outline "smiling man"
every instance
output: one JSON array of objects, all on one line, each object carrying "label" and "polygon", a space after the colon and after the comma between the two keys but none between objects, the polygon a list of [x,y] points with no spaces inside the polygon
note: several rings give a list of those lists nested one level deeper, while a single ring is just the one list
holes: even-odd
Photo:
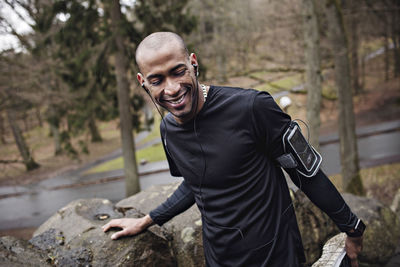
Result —
[{"label": "smiling man", "polygon": [[[296,157],[296,150],[287,151],[292,137],[302,140],[289,116],[280,109],[268,93],[247,89],[203,85],[197,80],[198,62],[195,54],[189,54],[183,41],[178,35],[168,32],[158,32],[150,35],[141,42],[136,51],[136,59],[141,72],[137,77],[140,84],[157,104],[169,111],[160,126],[162,138],[172,176],[182,176],[184,180],[172,196],[149,214],[139,219],[128,218],[112,220],[103,227],[104,232],[115,226],[123,229],[112,235],[112,239],[139,233],[154,223],[161,225],[196,203],[202,215],[204,253],[207,266],[300,266],[305,259],[299,231],[287,184],[281,167],[285,168],[294,183],[321,209],[330,216],[340,230],[347,233],[346,249],[353,266],[357,266],[357,255],[361,250],[364,225],[351,211],[333,185],[319,167],[317,153],[305,143],[310,155]],[[307,160],[306,164],[302,164],[302,158]]]}]

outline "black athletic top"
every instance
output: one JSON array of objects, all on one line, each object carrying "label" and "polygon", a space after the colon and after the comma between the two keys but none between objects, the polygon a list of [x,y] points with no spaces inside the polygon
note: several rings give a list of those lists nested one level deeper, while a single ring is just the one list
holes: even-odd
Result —
[{"label": "black athletic top", "polygon": [[[193,204],[197,204],[202,216],[204,252],[207,266],[296,266],[305,260],[299,232],[287,184],[282,171],[274,159],[283,154],[282,137],[290,122],[290,117],[282,111],[268,93],[247,89],[211,86],[205,103],[202,109],[194,119],[184,124],[178,124],[169,113],[161,124],[161,133],[172,176],[183,176],[184,180],[171,197],[149,214],[154,222],[161,225],[176,215],[186,210]],[[357,218],[350,210],[338,192],[323,173],[319,171],[315,177],[302,179],[301,188],[313,202],[331,217],[342,231],[350,230],[354,225]],[[293,170],[287,170],[295,184],[299,185],[299,175]]]}]

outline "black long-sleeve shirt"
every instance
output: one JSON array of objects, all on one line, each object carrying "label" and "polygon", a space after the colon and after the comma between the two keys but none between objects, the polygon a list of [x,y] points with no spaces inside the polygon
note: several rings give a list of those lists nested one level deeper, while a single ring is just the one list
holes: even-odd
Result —
[{"label": "black long-sleeve shirt", "polygon": [[[203,235],[206,263],[211,266],[250,266],[275,265],[296,266],[296,261],[304,261],[302,244],[286,182],[283,174],[275,159],[283,153],[282,136],[289,125],[291,119],[287,114],[283,113],[269,94],[252,90],[212,86],[209,91],[206,103],[196,118],[185,124],[177,124],[170,113],[161,123],[161,133],[172,176],[183,176],[184,180],[172,196],[149,214],[155,223],[161,225],[170,219],[196,203],[202,215],[203,223]],[[351,230],[357,219],[324,173],[320,171],[312,178],[303,177],[293,169],[287,169],[292,181],[322,210],[329,215],[342,231]],[[283,259],[278,253],[285,247],[288,256]]]}]

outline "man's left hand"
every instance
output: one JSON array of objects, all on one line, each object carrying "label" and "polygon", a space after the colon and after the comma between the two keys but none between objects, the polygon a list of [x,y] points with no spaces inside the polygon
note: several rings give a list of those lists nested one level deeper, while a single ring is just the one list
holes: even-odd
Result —
[{"label": "man's left hand", "polygon": [[350,258],[352,267],[358,267],[358,256],[362,249],[363,245],[362,246],[363,241],[363,237],[351,237],[347,236],[345,242],[345,247],[347,255]]}]

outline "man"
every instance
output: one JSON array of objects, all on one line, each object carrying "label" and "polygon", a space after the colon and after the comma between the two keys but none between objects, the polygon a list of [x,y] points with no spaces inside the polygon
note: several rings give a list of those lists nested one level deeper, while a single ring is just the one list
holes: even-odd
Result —
[{"label": "man", "polygon": [[[189,54],[183,41],[178,35],[168,32],[158,32],[150,35],[141,42],[136,51],[136,60],[141,72],[137,76],[138,81],[154,101],[169,112],[160,125],[162,138],[172,176],[184,176],[184,181],[169,199],[141,219],[128,218],[112,220],[103,227],[104,232],[115,226],[123,229],[113,234],[112,239],[139,233],[154,223],[161,225],[196,203],[202,215],[204,253],[207,266],[300,266],[305,259],[299,231],[285,178],[276,159],[285,153],[282,137],[291,125],[291,119],[287,114],[283,113],[268,93],[234,88],[201,85],[197,80],[198,62],[195,54]],[[357,255],[361,250],[363,229],[358,225],[363,225],[347,206],[338,192],[321,170],[309,177],[305,177],[294,168],[285,168],[293,181],[320,208],[330,216],[342,231],[348,233],[346,244],[347,253],[352,261],[352,266],[357,266]]]}]

